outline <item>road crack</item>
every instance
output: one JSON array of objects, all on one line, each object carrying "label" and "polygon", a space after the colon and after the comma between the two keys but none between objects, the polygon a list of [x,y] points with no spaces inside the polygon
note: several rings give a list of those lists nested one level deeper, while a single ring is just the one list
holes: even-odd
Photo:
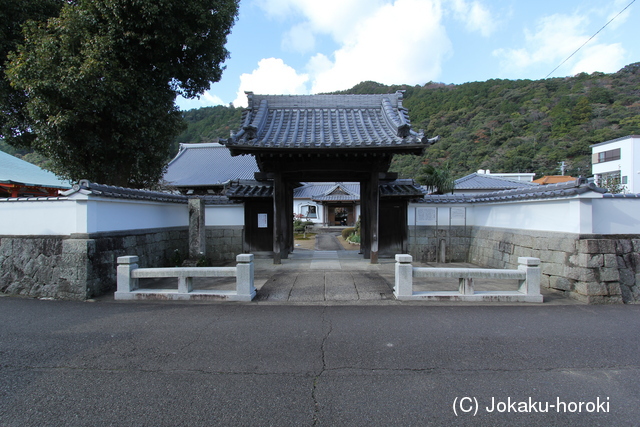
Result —
[{"label": "road crack", "polygon": [[322,364],[320,372],[314,377],[312,391],[312,398],[314,406],[313,425],[318,425],[319,421],[320,405],[317,394],[318,388],[318,383],[321,376],[327,371],[326,358],[326,348],[328,340],[332,332],[332,324],[331,320],[327,318],[326,313],[328,307],[324,306],[321,316],[322,326],[326,331],[323,337],[320,347],[321,358]]}]

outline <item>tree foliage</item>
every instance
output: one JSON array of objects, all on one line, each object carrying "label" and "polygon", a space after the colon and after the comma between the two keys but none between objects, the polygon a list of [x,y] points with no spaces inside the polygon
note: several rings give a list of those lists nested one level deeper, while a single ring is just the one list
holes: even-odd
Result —
[{"label": "tree foliage", "polygon": [[184,143],[208,143],[220,138],[229,138],[230,132],[240,129],[243,108],[230,106],[215,106],[189,110],[182,113],[184,121],[187,123],[187,128],[175,139],[171,154],[175,155],[178,152],[179,144]]},{"label": "tree foliage", "polygon": [[238,0],[80,0],[65,3],[58,17],[49,19],[44,25],[29,20],[24,27],[25,42],[11,56],[7,74],[15,88],[25,93],[29,127],[35,138],[31,144],[32,148],[50,159],[53,171],[64,177],[75,181],[85,178],[102,183],[133,187],[144,187],[158,183],[169,156],[173,140],[185,126],[174,102],[176,94],[193,97],[207,90],[210,84],[220,79],[223,68],[221,64],[228,55],[224,45],[237,14]]},{"label": "tree foliage", "polygon": [[28,20],[41,22],[58,15],[65,0],[0,0],[0,138],[11,141],[14,146],[23,147],[28,147],[33,139],[33,135],[29,131],[25,106],[27,98],[25,92],[11,87],[10,83],[5,73],[7,55],[16,49],[19,44],[23,42],[22,25]]},{"label": "tree foliage", "polygon": [[440,194],[440,195],[452,193],[455,187],[455,181],[452,176],[450,170],[446,167],[441,169],[437,169],[431,165],[425,165],[422,169],[416,179],[418,183],[427,187],[428,191],[432,194]]}]

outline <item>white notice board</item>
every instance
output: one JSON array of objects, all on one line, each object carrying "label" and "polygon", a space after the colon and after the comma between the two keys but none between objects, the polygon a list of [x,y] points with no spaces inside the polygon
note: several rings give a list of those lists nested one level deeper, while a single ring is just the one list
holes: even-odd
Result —
[{"label": "white notice board", "polygon": [[433,207],[417,207],[415,214],[416,225],[437,225],[437,208]]},{"label": "white notice board", "polygon": [[258,214],[258,228],[268,228],[268,214],[266,213],[262,213]]}]

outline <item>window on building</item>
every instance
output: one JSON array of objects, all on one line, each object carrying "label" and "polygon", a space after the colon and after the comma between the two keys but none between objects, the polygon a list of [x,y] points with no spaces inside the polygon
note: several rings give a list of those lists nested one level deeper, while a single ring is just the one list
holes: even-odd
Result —
[{"label": "window on building", "polygon": [[301,214],[306,218],[317,218],[317,207],[313,205],[304,205],[302,206],[301,207]]},{"label": "window on building", "polygon": [[601,163],[618,160],[621,158],[621,152],[620,147],[616,149],[610,150],[597,153],[594,153],[592,159],[593,164]]}]

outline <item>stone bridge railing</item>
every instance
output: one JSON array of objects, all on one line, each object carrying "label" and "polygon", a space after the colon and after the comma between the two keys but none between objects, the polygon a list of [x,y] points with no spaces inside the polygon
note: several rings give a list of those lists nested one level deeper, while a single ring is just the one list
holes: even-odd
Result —
[{"label": "stone bridge railing", "polygon": [[[540,262],[539,258],[523,257],[518,258],[519,265],[517,270],[486,269],[478,268],[434,268],[412,267],[412,255],[396,254],[394,294],[397,300],[480,301],[535,302],[542,302],[543,298],[540,292],[540,281],[541,275]],[[413,278],[457,278],[459,282],[459,291],[429,291],[415,292],[413,288]],[[474,291],[474,280],[479,278],[501,280],[519,280],[519,289],[514,291]]]},{"label": "stone bridge railing", "polygon": [[[186,267],[164,268],[137,268],[138,256],[126,256],[118,257],[116,300],[140,300],[144,299],[167,300],[213,300],[250,301],[256,296],[256,290],[254,286],[254,254],[240,254],[235,258],[238,264],[234,267]],[[193,277],[236,277],[236,290],[193,290]],[[145,278],[177,278],[177,289],[139,289],[137,280]]]}]

